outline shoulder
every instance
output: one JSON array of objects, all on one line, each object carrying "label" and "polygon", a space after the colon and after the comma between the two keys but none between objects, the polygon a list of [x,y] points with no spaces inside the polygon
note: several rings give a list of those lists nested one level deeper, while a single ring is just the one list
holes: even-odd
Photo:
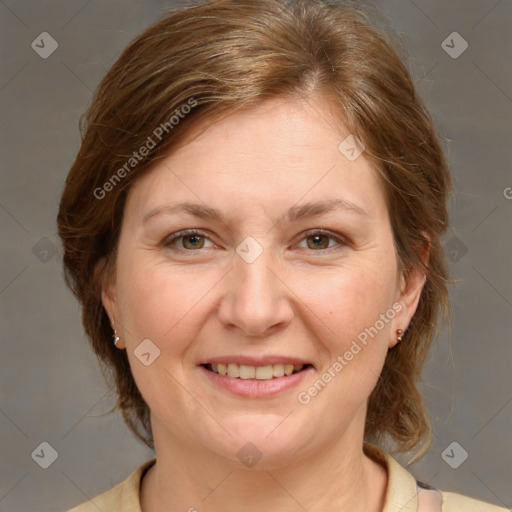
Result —
[{"label": "shoulder", "polygon": [[509,509],[503,508],[470,498],[456,493],[446,492],[442,492],[442,512],[509,512]]},{"label": "shoulder", "polygon": [[448,492],[443,492],[417,481],[417,512],[508,512],[508,510],[459,494]]},{"label": "shoulder", "polygon": [[388,476],[388,484],[383,512],[392,512],[400,510],[402,512],[511,512],[507,509],[486,503],[458,494],[450,492],[442,492],[429,486],[416,481],[414,477],[392,457],[382,449],[369,443],[364,443],[364,453],[375,461],[385,466]]},{"label": "shoulder", "polygon": [[154,463],[156,459],[151,459],[140,466],[133,471],[128,478],[111,489],[80,505],[67,512],[97,512],[100,510],[122,512],[141,512],[140,505],[140,485],[141,479],[144,474]]}]

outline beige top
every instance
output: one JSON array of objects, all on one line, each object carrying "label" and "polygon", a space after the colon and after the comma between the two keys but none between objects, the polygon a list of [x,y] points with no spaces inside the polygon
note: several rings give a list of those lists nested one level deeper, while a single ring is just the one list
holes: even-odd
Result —
[{"label": "beige top", "polygon": [[[382,463],[386,466],[388,475],[388,485],[383,512],[509,512],[509,510],[482,502],[456,493],[445,492],[427,491],[417,486],[417,482],[412,475],[388,454],[374,445],[364,444],[365,452],[375,460]],[[90,501],[70,510],[69,512],[96,512],[100,510],[106,512],[141,512],[139,493],[141,480],[145,473],[155,462],[155,458],[139,466],[126,480]]]}]

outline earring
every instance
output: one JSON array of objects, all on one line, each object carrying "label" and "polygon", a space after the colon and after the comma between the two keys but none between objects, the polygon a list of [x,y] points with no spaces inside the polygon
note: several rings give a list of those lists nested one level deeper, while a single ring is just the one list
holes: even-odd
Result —
[{"label": "earring", "polygon": [[397,335],[397,341],[399,342],[403,341],[403,335],[404,331],[401,329],[397,329],[396,333]]},{"label": "earring", "polygon": [[117,345],[118,341],[119,343],[120,338],[117,334],[117,330],[115,328],[114,330],[113,337],[114,341],[113,342],[116,347]]}]

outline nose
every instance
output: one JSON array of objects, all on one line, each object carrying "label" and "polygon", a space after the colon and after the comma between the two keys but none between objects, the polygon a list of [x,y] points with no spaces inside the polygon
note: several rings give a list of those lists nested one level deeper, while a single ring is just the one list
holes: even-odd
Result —
[{"label": "nose", "polygon": [[266,249],[255,261],[249,263],[237,255],[234,259],[234,268],[226,277],[224,292],[218,311],[219,318],[226,329],[238,330],[240,334],[249,337],[259,337],[268,336],[277,330],[282,329],[290,323],[294,315],[292,304],[292,293],[285,283],[284,276],[279,276],[279,267],[273,259],[271,249]]}]

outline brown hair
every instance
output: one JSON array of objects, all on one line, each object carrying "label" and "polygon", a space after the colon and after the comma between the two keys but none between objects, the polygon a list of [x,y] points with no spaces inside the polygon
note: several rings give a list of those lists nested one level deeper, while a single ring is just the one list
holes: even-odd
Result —
[{"label": "brown hair", "polygon": [[111,324],[101,302],[101,281],[115,264],[116,250],[127,191],[136,178],[184,141],[187,134],[237,110],[273,97],[304,98],[314,94],[326,98],[338,117],[366,146],[366,154],[381,176],[397,248],[399,268],[404,272],[422,263],[422,256],[426,243],[429,248],[428,266],[423,266],[427,276],[417,311],[402,343],[388,351],[381,377],[369,399],[365,438],[374,441],[393,440],[400,451],[407,451],[425,440],[430,443],[431,427],[417,384],[429,348],[438,328],[439,314],[448,319],[448,271],[441,242],[448,223],[446,204],[451,185],[450,176],[433,122],[416,91],[409,73],[387,36],[368,21],[368,14],[351,5],[323,0],[299,0],[292,3],[276,0],[216,0],[174,10],[135,39],[124,51],[97,88],[93,102],[82,122],[82,145],[67,178],[58,216],[59,233],[63,243],[66,281],[82,305],[84,326],[108,383],[117,391],[117,403],[129,428],[149,446],[153,447],[149,410],[132,377],[126,352],[113,346]]}]

